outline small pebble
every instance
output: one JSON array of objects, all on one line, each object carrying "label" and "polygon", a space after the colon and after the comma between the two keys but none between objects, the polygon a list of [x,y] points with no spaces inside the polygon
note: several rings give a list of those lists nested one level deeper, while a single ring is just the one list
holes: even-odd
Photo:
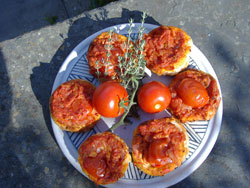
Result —
[{"label": "small pebble", "polygon": [[66,177],[68,174],[68,172],[63,172],[63,176]]},{"label": "small pebble", "polygon": [[47,174],[49,173],[49,168],[47,167],[44,168],[44,173]]},{"label": "small pebble", "polygon": [[36,135],[40,135],[40,130],[39,129],[35,129],[34,131]]},{"label": "small pebble", "polygon": [[44,42],[44,38],[40,38],[39,41],[39,42],[43,43],[41,42]]}]

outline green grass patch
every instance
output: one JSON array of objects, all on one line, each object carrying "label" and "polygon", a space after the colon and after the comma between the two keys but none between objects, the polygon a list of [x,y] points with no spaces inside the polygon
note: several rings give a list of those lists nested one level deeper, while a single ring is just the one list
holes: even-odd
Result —
[{"label": "green grass patch", "polygon": [[58,20],[58,16],[49,16],[51,17],[47,17],[44,19],[50,23],[50,25],[54,25],[57,21]]}]

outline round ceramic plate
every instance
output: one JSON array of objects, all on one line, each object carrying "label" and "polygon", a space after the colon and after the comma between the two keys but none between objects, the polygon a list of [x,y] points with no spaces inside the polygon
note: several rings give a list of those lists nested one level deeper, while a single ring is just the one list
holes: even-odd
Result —
[{"label": "round ceramic plate", "polygon": [[[147,187],[167,187],[177,183],[189,175],[201,165],[212,149],[219,133],[222,119],[223,106],[221,101],[218,111],[212,120],[208,121],[200,121],[184,124],[189,136],[189,154],[186,160],[182,164],[181,166],[164,176],[156,177],[145,174],[136,167],[135,167],[131,161],[123,178],[122,178],[116,183],[105,186],[108,187],[131,187],[131,188],[140,186]],[[80,43],[68,56],[61,67],[58,73],[54,83],[52,92],[61,84],[66,81],[73,79],[85,79],[97,86],[100,82],[90,74],[86,55],[89,45],[93,39],[104,31],[108,31],[112,28],[118,33],[127,36],[128,24],[121,24],[104,29],[92,35]],[[54,133],[57,141],[64,154],[70,162],[78,171],[84,175],[78,162],[78,149],[83,141],[90,136],[98,132],[102,132],[108,129],[117,120],[109,118],[101,118],[96,127],[85,133],[73,133],[61,130],[51,118],[51,120]],[[155,114],[148,114],[139,110],[140,119],[131,119],[133,123],[116,128],[115,133],[121,137],[127,144],[131,148],[132,137],[134,129],[143,121],[153,119],[164,117],[168,117],[171,115],[166,111]],[[209,73],[217,79],[218,86],[220,87],[217,77],[212,67],[209,62],[200,50],[195,46],[193,46],[191,54],[188,68],[195,68]],[[160,77],[147,70],[147,76],[143,79],[143,83],[154,80],[158,80],[168,85],[172,78],[165,76]],[[131,38],[134,39],[138,36],[138,27],[141,24],[134,24]],[[145,32],[147,33],[158,26],[149,24],[144,24]]]}]

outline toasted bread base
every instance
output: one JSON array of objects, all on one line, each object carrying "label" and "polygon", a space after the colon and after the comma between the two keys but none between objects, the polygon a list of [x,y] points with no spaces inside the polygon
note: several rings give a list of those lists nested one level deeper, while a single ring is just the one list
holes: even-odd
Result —
[{"label": "toasted bread base", "polygon": [[[116,77],[116,72],[118,69],[118,55],[121,56],[125,55],[126,49],[124,43],[128,41],[126,36],[115,33],[112,34],[112,39],[113,40],[109,41],[110,35],[109,37],[109,32],[103,32],[94,39],[91,43],[88,49],[87,55],[88,63],[90,68],[89,72],[94,76],[96,77],[102,82],[109,80],[118,80],[120,79]],[[107,61],[107,53],[108,51],[105,46],[109,44],[113,46],[113,47],[109,52],[111,56],[109,58],[109,63],[108,65],[104,63],[103,64],[103,60]],[[97,72],[97,68],[99,72],[98,74]]]},{"label": "toasted bread base", "polygon": [[[105,132],[103,133],[98,133],[90,137],[83,143],[82,144],[79,149],[79,162],[81,166],[82,170],[91,180],[97,184],[105,185],[117,182],[119,179],[119,178],[123,177],[125,172],[126,172],[129,162],[131,162],[131,156],[129,153],[128,148],[126,144],[121,138],[114,134],[109,132]],[[106,136],[112,137],[112,139],[116,139],[117,140],[121,143],[125,153],[124,160],[123,160],[121,165],[118,167],[116,168],[120,168],[118,173],[113,176],[114,177],[116,177],[112,179],[98,178],[92,175],[85,169],[84,164],[84,155],[89,155],[85,153],[83,153],[83,149],[86,145],[90,144],[90,140],[93,139],[97,140],[97,139],[101,137],[105,137]],[[113,152],[111,151],[107,149],[108,151],[109,152]],[[105,146],[108,147],[110,146]],[[111,154],[106,154],[109,155]]]},{"label": "toasted bread base", "polygon": [[[200,70],[193,69],[189,69],[187,70],[182,72],[176,75],[169,85],[170,92],[172,97],[171,102],[168,108],[169,111],[182,122],[189,122],[201,120],[209,120],[213,118],[217,111],[221,100],[220,93],[217,84],[216,80],[211,75]],[[206,89],[208,91],[209,99],[208,103],[204,106],[203,107],[193,108],[183,103],[182,99],[178,96],[177,90],[178,84],[185,78],[191,78],[195,80],[200,82]]]},{"label": "toasted bread base", "polygon": [[[64,130],[72,132],[83,132],[89,130],[94,127],[97,122],[100,118],[101,117],[100,114],[97,113],[95,109],[93,109],[83,122],[79,124],[79,123],[63,123],[64,120],[62,118],[61,120],[54,116],[54,114],[51,106],[53,105],[52,102],[54,95],[55,91],[61,86],[59,86],[54,92],[50,98],[49,106],[50,110],[50,114],[54,122],[63,130]],[[60,85],[71,83],[69,84],[76,82],[87,83],[88,85],[88,87],[92,87],[94,90],[95,86],[91,84],[93,83],[87,82],[89,81],[78,79],[74,79],[76,80],[71,80],[66,82]],[[90,116],[92,116],[92,120],[91,121],[87,118]]]},{"label": "toasted bread base", "polygon": [[[136,136],[140,135],[139,129],[139,125],[135,130],[133,136],[133,140],[132,144],[133,150],[132,154],[134,166],[135,164],[140,170],[149,175],[154,176],[162,176],[174,170],[178,165],[167,164],[167,165],[159,167],[152,166],[147,160],[145,156],[143,156],[143,152],[141,152],[137,147],[135,150],[135,142]],[[169,122],[175,126],[182,132],[184,133],[185,137],[185,141],[183,142],[184,148],[184,150],[182,154],[183,155],[181,161],[182,162],[184,161],[187,156],[189,152],[188,146],[189,142],[189,140],[188,135],[186,130],[180,122],[180,121],[174,118],[163,118],[161,119],[166,119],[166,122]],[[153,121],[158,121],[156,120],[150,120]]]},{"label": "toasted bread base", "polygon": [[148,33],[144,38],[146,42],[145,51],[144,49],[145,58],[147,62],[147,67],[153,72],[160,76],[163,75],[175,75],[186,68],[188,66],[190,53],[192,48],[193,44],[191,37],[181,29],[176,27],[170,26],[161,26],[156,28]]}]

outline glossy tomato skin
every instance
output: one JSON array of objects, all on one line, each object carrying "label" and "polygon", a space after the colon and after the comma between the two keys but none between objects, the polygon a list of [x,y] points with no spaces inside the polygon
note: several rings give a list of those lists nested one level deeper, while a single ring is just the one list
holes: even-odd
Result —
[{"label": "glossy tomato skin", "polygon": [[169,90],[167,86],[164,84],[158,81],[153,81],[143,85],[140,89],[138,93],[138,103],[142,110],[149,113],[155,113],[160,112],[167,108],[169,106],[171,99],[171,95]]},{"label": "glossy tomato skin", "polygon": [[[113,81],[106,81],[96,88],[96,89],[93,95],[92,103],[95,108],[102,116],[112,118],[117,117],[123,113],[124,109],[123,108],[119,109],[119,103],[121,99],[126,100],[128,99],[128,95],[126,89],[121,85],[117,82]],[[129,103],[125,103],[126,106]]]},{"label": "glossy tomato skin", "polygon": [[165,161],[167,157],[166,155],[168,147],[168,145],[169,141],[166,139],[159,139],[150,143],[149,148],[149,150],[147,158],[148,161],[155,166],[161,166],[165,164]]},{"label": "glossy tomato skin", "polygon": [[105,173],[106,166],[107,166],[105,161],[103,160],[105,159],[101,159],[89,157],[84,160],[83,164],[88,173],[93,176],[97,178],[104,177]]},{"label": "glossy tomato skin", "polygon": [[190,78],[186,78],[182,80],[177,89],[177,92],[179,96],[180,96],[184,103],[185,104],[195,108],[202,107],[207,104],[209,100],[209,96],[207,91],[205,87],[199,82],[193,79]]}]

